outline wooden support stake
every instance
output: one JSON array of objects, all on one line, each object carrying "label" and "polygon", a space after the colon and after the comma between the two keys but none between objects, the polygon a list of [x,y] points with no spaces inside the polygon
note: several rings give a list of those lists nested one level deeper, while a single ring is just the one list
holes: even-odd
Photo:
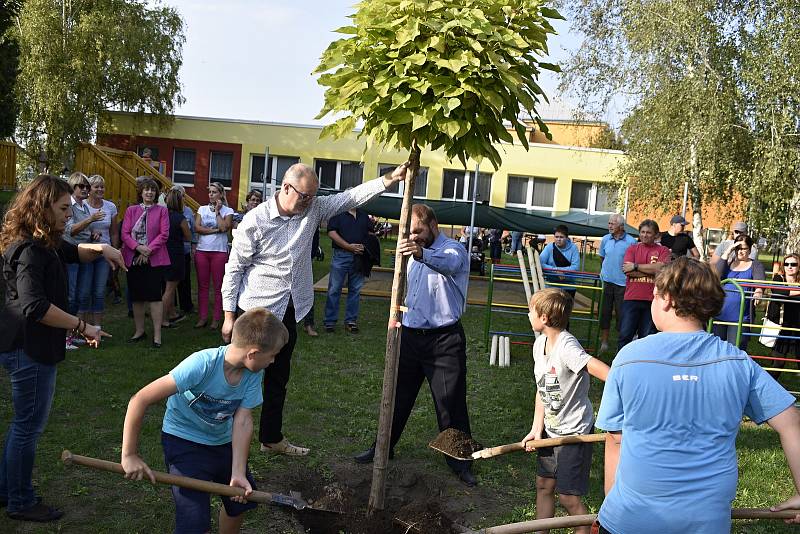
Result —
[{"label": "wooden support stake", "polygon": [[[404,303],[406,280],[406,270],[408,258],[399,253],[397,248],[395,254],[395,268],[391,295],[386,347],[384,378],[378,428],[373,465],[373,476],[368,505],[368,514],[372,515],[374,510],[384,510],[386,475],[396,389],[400,349],[400,339],[402,315],[401,307]],[[410,164],[406,172],[403,200],[398,227],[398,243],[403,239],[407,239],[410,234],[411,210],[416,177],[420,166],[420,148],[414,139],[409,159]]]}]

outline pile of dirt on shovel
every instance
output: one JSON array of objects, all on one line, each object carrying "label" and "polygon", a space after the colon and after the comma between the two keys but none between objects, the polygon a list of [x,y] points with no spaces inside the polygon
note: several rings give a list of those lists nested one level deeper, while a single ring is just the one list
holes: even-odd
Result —
[{"label": "pile of dirt on shovel", "polygon": [[440,433],[434,440],[430,442],[429,446],[435,449],[459,458],[470,458],[473,452],[483,449],[482,445],[476,441],[468,434],[462,431],[452,428],[448,428]]}]

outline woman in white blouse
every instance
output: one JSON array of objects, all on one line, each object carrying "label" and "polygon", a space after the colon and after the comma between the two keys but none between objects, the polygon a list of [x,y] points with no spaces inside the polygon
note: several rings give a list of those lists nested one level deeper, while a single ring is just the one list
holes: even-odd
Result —
[{"label": "woman in white blouse", "polygon": [[222,318],[222,306],[221,287],[223,279],[225,266],[228,258],[228,231],[232,228],[234,210],[228,207],[223,184],[214,182],[209,185],[209,204],[200,207],[195,216],[195,228],[198,235],[198,240],[195,257],[198,282],[198,308],[199,318],[194,328],[202,328],[206,326],[208,319],[209,290],[213,279],[214,300],[213,317],[210,327],[214,329],[219,328]]}]

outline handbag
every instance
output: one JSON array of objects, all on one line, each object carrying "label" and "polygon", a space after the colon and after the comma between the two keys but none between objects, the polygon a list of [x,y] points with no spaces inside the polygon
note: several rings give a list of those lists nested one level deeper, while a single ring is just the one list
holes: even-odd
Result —
[{"label": "handbag", "polygon": [[780,323],[776,323],[768,318],[769,313],[769,309],[763,318],[762,323],[761,334],[758,339],[759,343],[768,348],[774,348],[777,337],[780,333],[781,326],[784,319],[784,308],[783,304],[780,304],[780,308],[779,319]]}]

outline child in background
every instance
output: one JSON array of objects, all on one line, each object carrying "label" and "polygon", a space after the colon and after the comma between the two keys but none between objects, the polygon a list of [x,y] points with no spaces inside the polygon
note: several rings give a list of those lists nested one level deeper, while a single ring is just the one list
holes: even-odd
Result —
[{"label": "child in background", "polygon": [[[245,511],[255,507],[256,503],[247,503],[246,497],[256,486],[246,466],[253,430],[251,410],[262,403],[263,369],[270,365],[289,337],[288,331],[280,320],[269,311],[258,307],[245,313],[234,322],[231,345],[202,350],[191,355],[166,375],[154,381],[135,394],[130,401],[124,424],[121,461],[127,479],[141,480],[145,476],[155,483],[151,470],[138,454],[138,441],[142,423],[147,407],[168,398],[162,429],[162,444],[169,473],[240,487],[245,490],[245,497],[221,498],[224,506],[220,508],[219,533],[239,533]],[[176,507],[176,532],[204,533],[211,531],[210,496],[205,493],[173,486],[172,492]]]},{"label": "child in background", "polygon": [[[586,353],[576,338],[565,329],[572,310],[573,298],[561,289],[548,288],[537,292],[530,300],[529,320],[534,331],[542,333],[533,345],[534,371],[537,389],[532,429],[521,441],[528,452],[534,450],[530,440],[589,434],[593,432],[594,410],[589,398],[590,374],[604,381],[610,369],[606,364]],[[538,449],[536,487],[536,519],[554,518],[556,491],[562,505],[570,515],[588,514],[581,497],[587,495],[592,453],[592,443],[565,445]],[[589,526],[575,528],[576,533],[589,534]]]}]

